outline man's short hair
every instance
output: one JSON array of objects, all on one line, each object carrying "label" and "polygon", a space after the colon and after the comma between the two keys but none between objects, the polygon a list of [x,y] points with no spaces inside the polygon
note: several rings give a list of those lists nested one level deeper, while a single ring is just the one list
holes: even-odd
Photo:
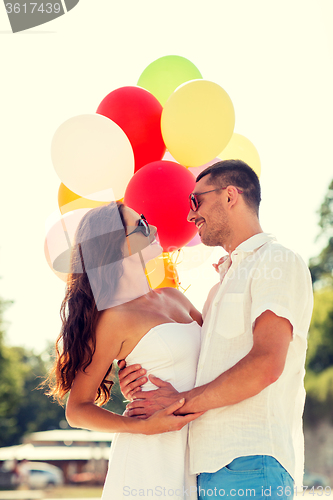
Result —
[{"label": "man's short hair", "polygon": [[218,187],[224,187],[232,185],[243,190],[243,196],[246,203],[256,214],[258,216],[261,197],[261,190],[259,180],[257,175],[251,167],[241,160],[225,160],[216,163],[208,167],[197,176],[196,181],[197,182],[206,175],[210,175],[210,183]]}]

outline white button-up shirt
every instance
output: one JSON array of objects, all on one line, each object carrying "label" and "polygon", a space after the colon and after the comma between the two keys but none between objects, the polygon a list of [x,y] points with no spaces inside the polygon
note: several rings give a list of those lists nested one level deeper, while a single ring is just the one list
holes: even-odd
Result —
[{"label": "white button-up shirt", "polygon": [[259,233],[240,244],[219,266],[221,281],[213,287],[204,306],[201,351],[199,359],[196,386],[208,383],[233,366],[249,353],[253,345],[253,328],[256,320],[266,309],[289,320],[293,328],[293,339],[290,344],[284,369],[279,379],[255,396],[232,405],[207,411],[204,415],[191,423],[189,436],[191,473],[214,472],[225,466],[237,457],[253,455],[268,455],[274,457],[290,474],[298,485],[302,484],[304,461],[304,445],[302,423],[305,395],[303,382],[308,330],[312,313],[313,297],[309,270],[300,256],[276,242],[274,237],[265,233]]}]

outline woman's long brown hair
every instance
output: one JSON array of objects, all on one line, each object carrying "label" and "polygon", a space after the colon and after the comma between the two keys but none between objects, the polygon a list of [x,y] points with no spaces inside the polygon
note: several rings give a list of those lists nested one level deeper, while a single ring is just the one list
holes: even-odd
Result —
[{"label": "woman's long brown hair", "polygon": [[[81,220],[75,235],[75,244],[71,253],[71,272],[68,277],[65,296],[60,311],[62,326],[55,348],[56,356],[53,368],[46,382],[49,387],[47,394],[52,396],[62,405],[66,395],[70,390],[78,370],[85,371],[91,362],[96,346],[95,330],[101,309],[105,309],[116,289],[123,271],[122,262],[124,256],[123,251],[126,236],[123,212],[124,204],[111,202],[113,203],[90,210]],[[107,371],[97,391],[95,402],[101,405],[108,401],[113,383],[109,378],[112,364]],[[94,270],[93,276],[89,275],[89,270]]]}]

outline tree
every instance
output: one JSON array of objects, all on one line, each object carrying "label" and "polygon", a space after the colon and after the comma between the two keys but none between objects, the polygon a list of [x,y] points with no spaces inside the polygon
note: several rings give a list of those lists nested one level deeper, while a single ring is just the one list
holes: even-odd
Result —
[{"label": "tree", "polygon": [[18,355],[5,345],[4,338],[5,335],[3,315],[5,308],[11,303],[0,298],[0,445],[3,445],[12,440],[17,432],[17,423],[15,418],[23,392],[24,378],[24,367],[20,366]]},{"label": "tree", "polygon": [[54,404],[37,388],[42,378],[46,376],[47,370],[42,355],[37,355],[21,347],[13,347],[5,344],[5,325],[3,315],[5,310],[11,303],[0,298],[0,446],[6,446],[18,444],[25,433],[40,430],[59,427],[59,421],[65,417],[63,409]]},{"label": "tree", "polygon": [[309,334],[308,349],[306,365],[306,369],[305,386],[307,394],[304,417],[305,423],[311,425],[315,424],[319,419],[326,418],[332,419],[333,389],[333,288],[328,287],[316,291],[314,295],[314,307]]},{"label": "tree", "polygon": [[310,329],[309,342],[306,368],[316,374],[320,373],[328,368],[333,366],[333,288],[323,288],[314,292],[314,306]]},{"label": "tree", "polygon": [[323,286],[333,286],[333,237],[330,237],[327,245],[317,257],[310,259],[310,264],[309,266],[313,283],[321,282]]},{"label": "tree", "polygon": [[20,443],[25,433],[58,428],[60,421],[64,419],[64,409],[50,400],[38,387],[41,381],[46,375],[46,368],[41,355],[37,355],[20,347],[5,346],[2,338],[0,368],[0,446],[8,446]]},{"label": "tree", "polygon": [[320,254],[310,260],[310,270],[315,289],[314,296],[314,308],[309,333],[305,383],[307,394],[304,417],[305,423],[311,425],[323,418],[333,420],[332,408],[333,400],[333,235],[333,179],[319,211],[319,225],[321,229],[320,234],[326,237],[327,244]]},{"label": "tree", "polygon": [[23,393],[16,416],[19,433],[19,437],[27,433],[54,429],[58,429],[61,421],[65,419],[64,409],[45,395],[43,390],[39,387],[42,381],[46,378],[48,371],[48,367],[47,356],[44,360],[45,354],[38,355],[21,347],[13,347],[12,349],[18,353],[20,358],[20,362],[26,367],[26,371],[24,381]]},{"label": "tree", "polygon": [[[37,354],[22,347],[8,346],[5,342],[5,328],[3,314],[6,307],[11,303],[0,298],[0,446],[7,446],[19,444],[26,433],[41,431],[59,428],[61,423],[65,420],[65,410],[45,394],[45,390],[38,386],[45,380],[50,369],[50,357],[47,352],[41,354]],[[116,376],[115,381],[111,394],[111,398],[106,407],[110,410],[122,414],[125,407]]]},{"label": "tree", "polygon": [[310,270],[312,277],[313,283],[320,281],[325,285],[333,286],[333,179],[329,186],[328,191],[322,204],[319,210],[319,226],[321,229],[319,235],[327,238],[327,245],[322,251],[319,256],[310,259]]},{"label": "tree", "polygon": [[[45,389],[39,386],[47,377],[50,366],[46,353],[37,355],[21,347],[13,347],[3,346],[3,350],[6,354],[5,363],[6,370],[2,369],[0,373],[0,422],[0,446],[8,446],[20,443],[24,434],[35,432],[56,429],[63,425],[65,418],[65,409],[45,394]],[[111,411],[122,414],[125,408],[118,381],[116,380],[112,389],[111,398],[106,407]]]},{"label": "tree", "polygon": [[320,217],[319,225],[322,232],[329,235],[333,235],[333,179],[328,188],[328,190],[324,200],[321,206],[319,211]]},{"label": "tree", "polygon": [[117,373],[118,373],[118,369],[117,367],[114,371],[114,377],[113,375],[114,384],[112,387],[110,400],[109,401],[105,407],[107,409],[111,411],[116,413],[121,414],[125,411],[126,406],[126,402],[124,401],[124,397],[121,392],[120,389]]}]

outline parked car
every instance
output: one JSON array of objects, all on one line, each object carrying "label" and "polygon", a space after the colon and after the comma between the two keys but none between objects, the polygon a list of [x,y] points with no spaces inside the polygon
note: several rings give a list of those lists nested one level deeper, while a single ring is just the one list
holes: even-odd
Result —
[{"label": "parked car", "polygon": [[47,463],[39,462],[26,462],[25,466],[26,468],[28,479],[27,477],[28,486],[33,489],[42,489],[47,487],[54,486],[62,485],[64,482],[63,473],[61,469],[55,466],[51,465]]},{"label": "parked car", "polygon": [[16,488],[18,483],[17,478],[17,477],[12,471],[8,470],[1,470],[0,468],[0,490],[9,490],[14,489]]}]

